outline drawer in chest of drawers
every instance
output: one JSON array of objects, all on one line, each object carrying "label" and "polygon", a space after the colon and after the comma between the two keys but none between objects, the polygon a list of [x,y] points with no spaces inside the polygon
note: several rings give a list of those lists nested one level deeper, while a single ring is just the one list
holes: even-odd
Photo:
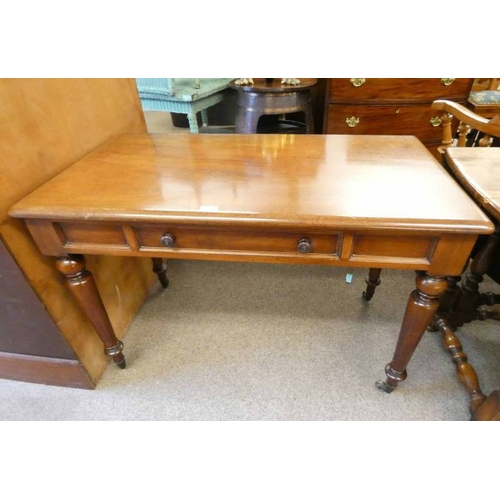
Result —
[{"label": "drawer in chest of drawers", "polygon": [[431,107],[429,103],[416,105],[377,105],[370,106],[343,104],[331,104],[328,109],[327,134],[366,134],[389,135],[415,135],[423,142],[438,142],[442,136],[442,131],[438,114]]},{"label": "drawer in chest of drawers", "polygon": [[473,80],[465,78],[449,79],[416,78],[412,79],[378,78],[356,79],[331,79],[330,102],[367,102],[371,101],[386,102],[401,100],[414,101],[431,101],[436,99],[465,100],[469,92]]}]

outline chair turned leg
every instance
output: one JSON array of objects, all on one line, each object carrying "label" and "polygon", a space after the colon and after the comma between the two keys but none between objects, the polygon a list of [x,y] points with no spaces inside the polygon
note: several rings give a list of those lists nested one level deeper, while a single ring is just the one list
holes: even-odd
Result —
[{"label": "chair turned leg", "polygon": [[367,284],[367,288],[363,293],[363,297],[366,301],[370,301],[374,294],[376,287],[380,285],[381,282],[380,277],[381,272],[381,268],[370,268],[369,273],[365,281]]},{"label": "chair turned leg", "polygon": [[153,266],[153,271],[157,274],[159,281],[163,287],[163,288],[167,288],[169,284],[169,280],[166,275],[167,269],[166,265],[162,258],[152,258]]},{"label": "chair turned leg", "polygon": [[435,322],[435,325],[442,335],[443,346],[451,356],[452,360],[456,367],[456,372],[461,382],[465,387],[470,398],[469,406],[469,410],[472,416],[482,403],[486,400],[486,396],[481,391],[477,375],[473,367],[468,361],[467,356],[463,350],[461,342],[453,330],[445,319],[441,318]]},{"label": "chair turned leg", "polygon": [[200,133],[199,132],[199,130],[197,118],[197,113],[195,113],[191,112],[187,114],[189,124],[190,132],[194,134]]}]

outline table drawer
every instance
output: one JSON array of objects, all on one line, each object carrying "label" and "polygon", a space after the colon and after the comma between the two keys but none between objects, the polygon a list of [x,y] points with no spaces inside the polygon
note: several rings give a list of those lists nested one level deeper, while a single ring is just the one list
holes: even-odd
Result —
[{"label": "table drawer", "polygon": [[[296,254],[306,253],[315,254],[338,255],[339,239],[339,234],[313,234],[305,232],[258,231],[260,230],[209,229],[202,227],[142,225],[134,229],[140,249],[155,248],[161,248],[168,252],[174,252],[182,250],[225,251],[233,252],[281,254],[285,253]],[[303,242],[299,249],[299,242]]]},{"label": "table drawer", "polygon": [[[430,104],[410,105],[393,105],[375,106],[345,105],[329,105],[327,128],[327,133],[332,134],[406,135],[415,135],[423,142],[440,142],[442,135],[442,129],[439,125],[439,113],[431,109]],[[431,122],[433,119],[434,126]]]},{"label": "table drawer", "polygon": [[352,102],[382,100],[386,101],[403,100],[411,100],[432,101],[436,99],[442,99],[465,100],[469,92],[473,79],[467,78],[446,79],[434,78],[381,78],[349,79],[331,79],[330,98],[331,102]]},{"label": "table drawer", "polygon": [[128,244],[121,224],[117,223],[74,221],[62,221],[55,223],[55,228],[62,244],[66,246],[76,245],[80,244],[93,245],[121,246],[125,248]]}]

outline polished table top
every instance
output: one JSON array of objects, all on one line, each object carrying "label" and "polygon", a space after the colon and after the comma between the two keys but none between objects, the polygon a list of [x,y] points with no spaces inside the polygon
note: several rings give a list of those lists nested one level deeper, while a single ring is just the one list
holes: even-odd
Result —
[{"label": "polished table top", "polygon": [[480,234],[492,232],[492,225],[484,214],[414,136],[282,135],[187,135],[125,134],[112,139],[19,202],[10,212],[14,217],[101,220],[208,221],[229,224],[234,220],[251,225],[296,225],[327,228],[380,228],[455,232]]}]

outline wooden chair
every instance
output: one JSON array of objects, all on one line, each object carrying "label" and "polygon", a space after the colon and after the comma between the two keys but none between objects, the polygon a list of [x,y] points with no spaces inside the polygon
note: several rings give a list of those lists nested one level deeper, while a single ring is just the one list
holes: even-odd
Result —
[{"label": "wooden chair", "polygon": [[[477,320],[500,319],[500,311],[493,306],[500,304],[500,295],[489,292],[480,291],[480,285],[485,274],[500,284],[500,197],[494,189],[500,180],[500,148],[494,148],[491,152],[491,146],[500,145],[500,115],[487,119],[456,103],[443,100],[433,102],[432,108],[442,113],[443,139],[440,149],[443,165],[495,223],[496,231],[492,235],[479,239],[471,256],[470,263],[460,286],[461,276],[448,277],[448,288],[441,300],[439,309],[430,328],[441,333],[445,349],[449,352],[456,367],[457,374],[464,385],[470,397],[469,408],[472,420],[500,420],[500,391],[494,391],[487,397],[482,393],[476,372],[470,363],[456,334],[457,329],[467,323]],[[458,128],[453,127],[454,120],[458,120]]]},{"label": "wooden chair", "polygon": [[468,97],[468,106],[474,113],[487,118],[492,118],[500,112],[500,79],[496,78],[492,78],[488,79],[477,79]]},{"label": "wooden chair", "polygon": [[500,90],[500,78],[475,78],[472,86],[471,91],[472,92],[488,90]]},{"label": "wooden chair", "polygon": [[[500,311],[494,308],[500,301],[500,294],[479,291],[479,286],[485,274],[500,284],[500,196],[494,187],[500,185],[500,148],[492,147],[500,145],[500,115],[488,119],[474,113],[466,107],[451,101],[437,100],[432,103],[432,108],[441,113],[440,118],[443,131],[442,143],[439,149],[442,159],[442,164],[496,224],[496,232],[492,235],[479,239],[472,253],[467,271],[461,284],[462,276],[448,277],[448,288],[440,301],[440,307],[429,329],[441,333],[445,349],[449,352],[456,367],[457,374],[464,385],[470,397],[469,408],[472,420],[500,420],[500,391],[493,391],[487,398],[481,391],[476,371],[469,362],[456,333],[457,329],[467,323],[477,320],[500,319]],[[363,295],[366,300],[370,300],[380,282],[380,269],[373,268],[366,279],[367,287]]]},{"label": "wooden chair", "polygon": [[443,129],[442,144],[440,150],[443,157],[443,165],[447,165],[444,156],[445,150],[451,146],[464,147],[488,147],[492,145],[496,146],[500,145],[500,109],[498,114],[491,118],[482,117],[463,106],[454,102],[443,100],[437,100],[432,103],[432,108],[443,113],[440,118]]}]

